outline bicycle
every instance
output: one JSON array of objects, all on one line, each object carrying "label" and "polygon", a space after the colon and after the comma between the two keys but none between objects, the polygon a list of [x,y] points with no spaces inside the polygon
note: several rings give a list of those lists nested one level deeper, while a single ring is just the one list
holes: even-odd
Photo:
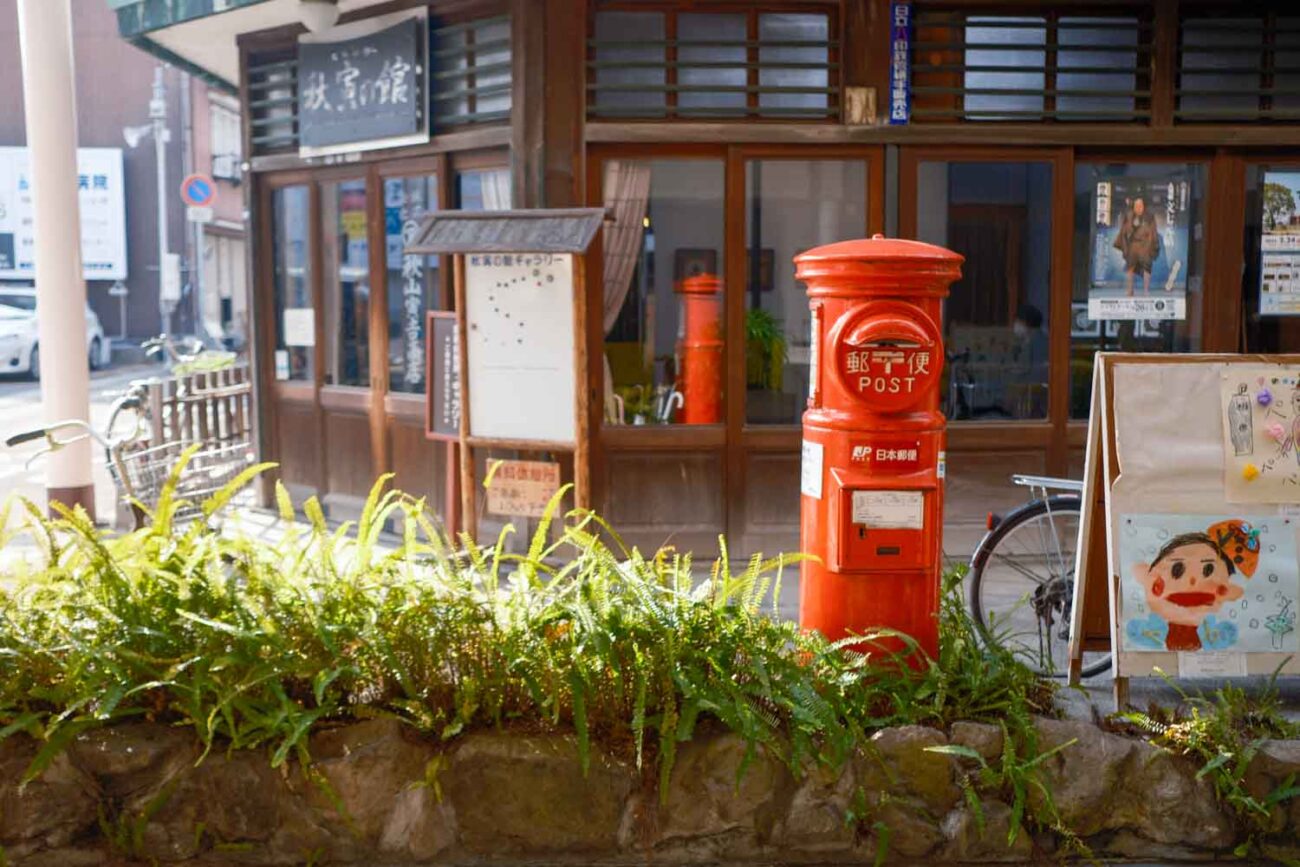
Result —
[{"label": "bicycle", "polygon": [[[1082,481],[1018,474],[1012,476],[1012,483],[1029,489],[1031,500],[1002,517],[990,514],[988,530],[971,557],[967,602],[977,627],[986,643],[1001,645],[1023,659],[1033,669],[1044,676],[1065,676],[1068,672],[1068,650],[1074,594],[1076,553],[1081,505]],[[1081,675],[1091,678],[1111,667],[1111,654],[1086,654]]]},{"label": "bicycle", "polygon": [[[83,420],[71,419],[10,435],[5,441],[6,446],[13,447],[43,439],[46,445],[29,457],[25,465],[28,469],[40,457],[87,438],[91,439],[103,449],[110,475],[119,493],[119,501],[128,507],[130,516],[128,529],[138,529],[144,524],[148,511],[156,508],[167,481],[175,475],[174,499],[178,504],[172,518],[182,521],[197,517],[202,513],[201,504],[255,462],[251,442],[243,439],[225,442],[212,439],[190,440],[180,438],[155,442],[151,411],[150,389],[156,385],[155,380],[136,380],[111,406],[108,420],[102,433]],[[178,473],[177,466],[188,451],[190,456]],[[123,417],[129,418],[129,427],[121,433]]]},{"label": "bicycle", "polygon": [[235,365],[237,357],[236,353],[224,350],[209,349],[202,340],[196,337],[182,338],[181,343],[169,335],[164,334],[143,341],[141,346],[147,356],[164,360],[170,364],[173,375],[182,376],[189,373],[219,370]]}]

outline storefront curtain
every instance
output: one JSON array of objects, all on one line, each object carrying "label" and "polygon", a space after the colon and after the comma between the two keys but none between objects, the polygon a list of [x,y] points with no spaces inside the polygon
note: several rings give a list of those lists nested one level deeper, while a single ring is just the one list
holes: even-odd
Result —
[{"label": "storefront curtain", "polygon": [[489,211],[502,210],[507,210],[512,207],[511,184],[511,175],[508,169],[486,171],[482,172],[482,194],[484,209]]},{"label": "storefront curtain", "polygon": [[606,335],[613,328],[629,292],[632,277],[641,251],[651,172],[648,164],[633,161],[611,160],[605,164],[604,187],[604,206],[614,221],[606,226],[604,241],[604,264],[603,325]]}]

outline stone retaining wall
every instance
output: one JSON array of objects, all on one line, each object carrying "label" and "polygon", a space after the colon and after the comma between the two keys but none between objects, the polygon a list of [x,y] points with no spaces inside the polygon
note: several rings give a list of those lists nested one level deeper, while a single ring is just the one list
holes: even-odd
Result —
[{"label": "stone retaining wall", "polygon": [[[681,744],[663,805],[654,780],[622,761],[595,752],[584,778],[572,737],[484,733],[461,737],[448,746],[419,738],[392,721],[370,721],[313,734],[309,748],[321,778],[313,782],[294,763],[272,770],[265,752],[213,753],[201,762],[192,731],[145,724],[119,726],[84,734],[38,779],[20,791],[16,783],[36,752],[36,743],[17,737],[0,743],[0,842],[11,865],[101,865],[107,857],[198,864],[517,864],[527,862],[700,864],[721,861],[873,863],[880,828],[888,827],[889,862],[1021,861],[1039,857],[1056,845],[1050,835],[1020,833],[1007,845],[1011,809],[1006,802],[984,795],[982,828],[958,784],[968,760],[924,751],[927,746],[958,742],[995,761],[1001,752],[1000,730],[988,725],[958,723],[950,734],[915,726],[883,730],[872,738],[873,747],[836,774],[814,768],[797,780],[779,763],[760,756],[738,777],[746,748],[736,736],[720,734]],[[1045,764],[1045,775],[1062,818],[1100,855],[1170,860],[1202,859],[1231,850],[1243,834],[1192,765],[1145,742],[1104,732],[1088,723],[1039,720],[1040,749],[1078,740]],[[1300,771],[1300,740],[1266,743],[1250,769],[1247,787],[1260,796]],[[1300,855],[1299,798],[1275,810],[1272,841],[1278,854]]]}]

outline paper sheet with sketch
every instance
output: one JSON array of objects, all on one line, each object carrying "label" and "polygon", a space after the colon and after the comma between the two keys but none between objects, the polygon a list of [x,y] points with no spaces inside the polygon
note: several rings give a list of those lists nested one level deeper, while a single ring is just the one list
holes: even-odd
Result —
[{"label": "paper sheet with sketch", "polygon": [[1234,365],[1223,370],[1220,383],[1220,408],[1224,457],[1224,487],[1228,501],[1235,503],[1300,503],[1300,368],[1271,365],[1250,366]]}]

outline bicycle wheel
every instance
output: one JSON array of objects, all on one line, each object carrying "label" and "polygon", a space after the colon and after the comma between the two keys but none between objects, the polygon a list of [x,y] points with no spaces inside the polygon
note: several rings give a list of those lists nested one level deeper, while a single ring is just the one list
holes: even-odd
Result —
[{"label": "bicycle wheel", "polygon": [[[1038,673],[1048,676],[1064,676],[1068,670],[1068,649],[1074,589],[1074,574],[1080,510],[1080,497],[1063,495],[1031,502],[1010,513],[985,536],[973,555],[970,570],[969,604],[977,626],[986,641],[1009,649]],[[1109,654],[1085,653],[1082,675],[1089,678],[1108,669],[1112,661]]]}]

